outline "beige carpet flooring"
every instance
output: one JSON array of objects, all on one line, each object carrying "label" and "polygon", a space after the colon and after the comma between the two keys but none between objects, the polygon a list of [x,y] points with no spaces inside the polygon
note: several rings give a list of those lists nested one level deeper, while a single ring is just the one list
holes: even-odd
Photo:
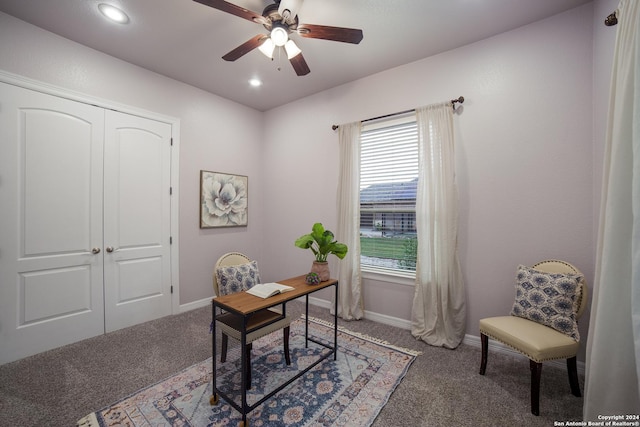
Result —
[{"label": "beige carpet flooring", "polygon": [[[132,327],[83,341],[0,366],[0,427],[73,427],[78,419],[210,356],[211,352],[211,337],[208,333],[212,310],[206,307]],[[413,338],[409,331],[366,320],[349,322],[339,321],[346,328],[388,341],[396,345],[422,351],[374,423],[374,427],[413,426],[552,426],[555,421],[581,420],[583,399],[571,395],[566,370],[550,365],[543,366],[540,402],[541,415],[537,417],[530,413],[530,380],[528,360],[504,354],[490,352],[486,376],[479,375],[480,348],[463,344],[455,350],[431,347]],[[309,315],[328,320],[333,319],[326,309],[311,306]],[[293,302],[288,305],[288,312],[294,315],[304,313],[304,303]],[[466,331],[472,335],[478,335],[478,331]],[[579,382],[583,391],[583,377]]]}]

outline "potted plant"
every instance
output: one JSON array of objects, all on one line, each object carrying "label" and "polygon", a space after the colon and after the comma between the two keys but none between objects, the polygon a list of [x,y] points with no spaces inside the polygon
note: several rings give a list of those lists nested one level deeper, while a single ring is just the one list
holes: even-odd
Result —
[{"label": "potted plant", "polygon": [[312,228],[312,232],[298,238],[295,242],[295,246],[304,249],[310,249],[313,253],[315,257],[311,271],[319,274],[321,281],[329,280],[330,274],[327,259],[328,255],[333,254],[342,260],[346,255],[348,250],[346,245],[338,242],[334,239],[334,235],[330,230],[326,230],[321,223],[315,223]]}]

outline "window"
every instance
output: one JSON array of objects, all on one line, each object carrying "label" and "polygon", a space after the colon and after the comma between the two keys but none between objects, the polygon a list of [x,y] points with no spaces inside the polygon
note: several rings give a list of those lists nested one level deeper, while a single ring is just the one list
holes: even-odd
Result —
[{"label": "window", "polygon": [[378,121],[371,124],[364,123],[361,135],[360,221],[361,265],[363,269],[402,275],[415,274],[417,242],[415,215],[416,197],[418,174],[418,132],[414,113],[406,116],[382,122]]}]

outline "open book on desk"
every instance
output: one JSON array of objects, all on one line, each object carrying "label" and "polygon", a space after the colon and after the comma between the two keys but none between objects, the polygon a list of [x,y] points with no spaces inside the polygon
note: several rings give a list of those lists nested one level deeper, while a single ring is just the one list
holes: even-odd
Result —
[{"label": "open book on desk", "polygon": [[277,283],[267,283],[257,284],[252,287],[245,292],[261,298],[266,298],[282,293],[293,290],[295,289],[293,287]]}]

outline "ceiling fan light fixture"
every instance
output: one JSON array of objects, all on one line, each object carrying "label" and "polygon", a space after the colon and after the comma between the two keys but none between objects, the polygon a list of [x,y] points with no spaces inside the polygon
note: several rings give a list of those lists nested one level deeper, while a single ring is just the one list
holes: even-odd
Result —
[{"label": "ceiling fan light fixture", "polygon": [[285,44],[284,47],[287,54],[288,59],[291,59],[295,57],[301,53],[301,49],[295,44],[293,40],[289,39]]},{"label": "ceiling fan light fixture", "polygon": [[288,34],[287,30],[283,27],[281,26],[275,26],[274,24],[274,27],[271,32],[271,39],[275,45],[276,46],[280,47],[285,45],[288,40]]},{"label": "ceiling fan light fixture", "polygon": [[[283,47],[294,70],[297,76],[304,76],[310,73],[310,69],[298,47],[289,40],[289,34],[294,32],[303,38],[321,39],[344,43],[359,44],[363,38],[363,33],[360,29],[303,23],[299,24],[298,12],[304,0],[270,0],[274,3],[266,6],[261,14],[251,11],[226,0],[194,0],[197,2],[218,10],[261,25],[269,32],[269,37],[262,33],[254,36],[234,49],[222,56],[223,60],[232,62],[257,48],[261,50],[263,54],[273,60],[276,48]],[[282,52],[278,49],[278,59]],[[115,0],[97,0],[101,1],[117,1]]]},{"label": "ceiling fan light fixture", "polygon": [[258,48],[264,55],[271,59],[273,59],[273,54],[275,49],[275,45],[271,38],[267,38]]}]

